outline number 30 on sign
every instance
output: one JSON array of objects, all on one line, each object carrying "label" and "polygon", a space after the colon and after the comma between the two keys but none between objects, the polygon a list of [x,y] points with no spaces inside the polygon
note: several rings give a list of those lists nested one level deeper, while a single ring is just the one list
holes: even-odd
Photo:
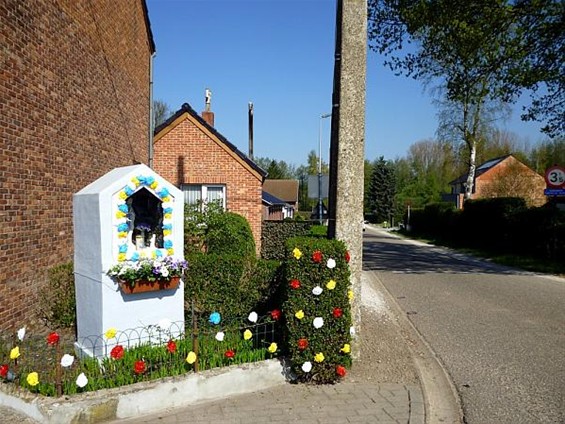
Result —
[{"label": "number 30 on sign", "polygon": [[545,175],[545,179],[548,187],[557,188],[565,187],[565,168],[558,166],[552,166],[546,170]]}]

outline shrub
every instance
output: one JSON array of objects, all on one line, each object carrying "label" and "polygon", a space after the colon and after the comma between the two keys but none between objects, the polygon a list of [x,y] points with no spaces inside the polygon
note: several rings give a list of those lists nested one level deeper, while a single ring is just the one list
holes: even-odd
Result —
[{"label": "shrub", "polygon": [[[318,383],[332,383],[345,373],[345,368],[351,365],[350,350],[351,335],[350,330],[352,324],[350,304],[349,255],[343,243],[339,241],[315,238],[294,238],[287,241],[286,250],[283,313],[286,318],[286,338],[292,371],[296,374],[298,381],[310,381]],[[328,262],[333,260],[335,266]]]},{"label": "shrub", "polygon": [[72,261],[52,267],[48,271],[48,283],[39,293],[40,304],[39,308],[41,317],[51,326],[58,328],[70,328],[75,326],[76,320],[75,286],[74,283],[74,269],[73,262]]},{"label": "shrub", "polygon": [[263,310],[271,305],[270,301],[280,282],[280,263],[276,261],[267,261],[249,257],[243,258],[237,255],[199,254],[192,254],[186,258],[189,264],[185,279],[185,300],[188,306],[193,301],[198,312],[205,314],[216,311],[223,315],[237,317],[241,317],[247,314],[252,310]]},{"label": "shrub", "polygon": [[309,234],[311,223],[307,221],[263,221],[262,227],[261,250],[261,257],[264,259],[270,259],[282,261],[285,257],[285,242],[290,238],[298,236],[304,236]]}]

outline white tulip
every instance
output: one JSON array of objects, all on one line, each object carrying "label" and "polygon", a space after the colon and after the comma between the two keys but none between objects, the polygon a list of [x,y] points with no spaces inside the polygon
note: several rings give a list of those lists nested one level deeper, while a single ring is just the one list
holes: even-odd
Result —
[{"label": "white tulip", "polygon": [[321,328],[324,324],[324,321],[322,317],[317,317],[313,320],[313,324],[316,329],[317,329]]},{"label": "white tulip", "polygon": [[302,366],[302,370],[307,373],[311,371],[312,367],[312,363],[308,361],[306,362],[304,362]]},{"label": "white tulip", "polygon": [[312,289],[312,293],[317,296],[321,294],[323,291],[323,289],[319,286],[317,286]]},{"label": "white tulip", "polygon": [[81,388],[84,388],[88,383],[88,379],[84,373],[82,373],[77,377],[76,381],[76,385]]},{"label": "white tulip", "polygon": [[221,331],[217,333],[215,337],[217,341],[223,341],[225,336],[224,332],[221,332]]},{"label": "white tulip", "polygon": [[74,360],[74,356],[68,354],[64,354],[61,359],[61,365],[64,367],[69,367],[73,364]]},{"label": "white tulip", "polygon": [[256,323],[258,319],[258,314],[255,312],[251,312],[248,317],[248,320],[253,323]]}]

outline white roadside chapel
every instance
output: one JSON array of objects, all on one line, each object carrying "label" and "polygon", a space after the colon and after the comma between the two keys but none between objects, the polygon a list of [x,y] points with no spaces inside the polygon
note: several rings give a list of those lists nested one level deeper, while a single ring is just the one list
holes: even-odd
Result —
[{"label": "white roadside chapel", "polygon": [[[116,168],[73,195],[74,251],[74,264],[77,316],[77,340],[76,347],[80,354],[98,357],[108,355],[110,350],[117,342],[102,337],[110,329],[116,329],[120,332],[134,329],[169,326],[179,332],[184,330],[184,282],[180,281],[178,287],[153,283],[154,291],[134,292],[131,285],[120,285],[118,276],[109,276],[108,271],[118,264],[134,266],[150,260],[157,264],[168,261],[182,261],[184,257],[183,236],[183,222],[184,208],[183,193],[144,164]],[[144,341],[142,336],[128,342],[135,344]]]}]

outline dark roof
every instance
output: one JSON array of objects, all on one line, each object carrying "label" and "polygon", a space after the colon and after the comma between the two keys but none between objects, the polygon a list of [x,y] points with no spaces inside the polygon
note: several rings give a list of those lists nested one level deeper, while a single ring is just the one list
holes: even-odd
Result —
[{"label": "dark roof", "polygon": [[262,200],[270,206],[275,205],[287,205],[287,203],[286,202],[267,192],[263,190],[262,193]]},{"label": "dark roof", "polygon": [[147,5],[145,0],[141,0],[142,8],[144,13],[144,17],[148,35],[148,39],[151,51],[151,53],[155,53],[156,49],[151,28]]},{"label": "dark roof", "polygon": [[298,180],[268,179],[263,182],[263,190],[264,190],[281,199],[289,203],[296,203],[298,200],[298,196],[299,184]]},{"label": "dark roof", "polygon": [[[513,155],[510,154],[496,158],[490,159],[477,167],[475,171],[475,179],[481,175],[494,167],[500,163],[504,160]],[[465,173],[449,183],[449,185],[461,184],[467,181],[468,173]]]},{"label": "dark roof", "polygon": [[216,137],[218,140],[224,144],[237,155],[253,169],[261,175],[263,179],[267,176],[267,172],[260,167],[246,155],[240,151],[237,147],[230,142],[212,126],[201,117],[188,103],[184,103],[178,111],[176,112],[164,122],[155,129],[154,134],[157,135],[162,130],[168,126],[178,118],[185,113],[189,114]]}]

